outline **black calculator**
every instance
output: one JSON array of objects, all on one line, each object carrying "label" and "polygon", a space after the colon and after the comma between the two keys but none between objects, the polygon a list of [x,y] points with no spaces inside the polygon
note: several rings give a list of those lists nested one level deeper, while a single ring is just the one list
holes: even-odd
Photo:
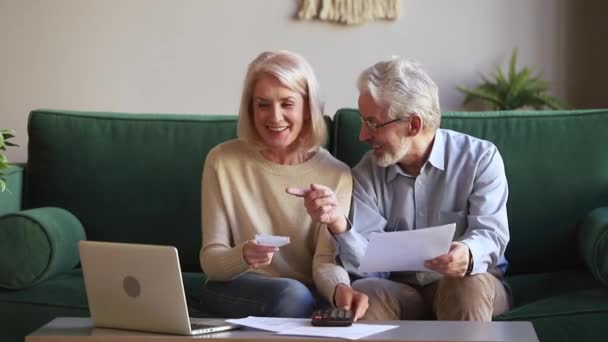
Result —
[{"label": "black calculator", "polygon": [[351,311],[339,308],[328,308],[324,309],[316,310],[313,314],[311,320],[311,325],[322,327],[322,326],[333,327],[342,327],[351,326],[353,322],[353,316]]}]

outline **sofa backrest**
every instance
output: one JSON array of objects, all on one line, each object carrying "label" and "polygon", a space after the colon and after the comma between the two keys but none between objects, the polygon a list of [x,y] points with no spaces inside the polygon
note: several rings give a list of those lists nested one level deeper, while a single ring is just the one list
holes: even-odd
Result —
[{"label": "sofa backrest", "polygon": [[210,116],[102,113],[38,110],[30,114],[28,129],[29,136],[28,151],[29,157],[26,169],[26,189],[24,200],[26,208],[52,206],[67,209],[81,221],[90,240],[172,245],[178,247],[183,271],[200,271],[198,256],[201,244],[200,214],[201,210],[200,183],[204,160],[208,151],[218,143],[236,137],[236,116]]},{"label": "sofa backrest", "polygon": [[[132,114],[51,110],[36,110],[31,112],[28,124],[29,139],[26,172],[26,190],[24,196],[24,209],[51,206],[65,208],[81,221],[89,240],[170,245],[178,248],[183,271],[200,271],[198,254],[201,246],[201,178],[205,157],[211,148],[224,141],[236,138],[237,115]],[[325,116],[325,121],[331,131],[331,119]],[[331,135],[326,145],[331,150]]]},{"label": "sofa backrest", "polygon": [[[504,160],[509,186],[508,214],[511,238],[506,254],[510,263],[509,270],[510,274],[548,271],[582,267],[577,249],[576,235],[577,223],[594,208],[608,205],[608,110],[565,110],[561,111],[501,112],[456,112],[443,114],[441,126],[492,141],[498,148]],[[333,137],[334,141],[332,153],[353,167],[370,146],[358,140],[360,121],[358,111],[351,109],[345,109],[337,112],[334,118]]]}]

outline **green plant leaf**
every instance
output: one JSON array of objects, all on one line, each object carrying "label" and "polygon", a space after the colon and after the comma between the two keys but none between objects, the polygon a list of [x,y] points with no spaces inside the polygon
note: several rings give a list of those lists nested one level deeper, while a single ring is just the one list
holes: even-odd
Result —
[{"label": "green plant leaf", "polygon": [[494,96],[493,94],[480,89],[471,90],[465,89],[461,91],[463,91],[468,94],[471,98],[471,99],[475,98],[483,100],[490,103],[495,107],[499,107],[502,105],[499,99]]},{"label": "green plant leaf", "polygon": [[[18,146],[13,143],[8,141],[8,139],[15,137],[15,131],[11,129],[2,129],[0,132],[0,150],[6,150],[6,146]],[[4,192],[6,189],[6,179],[2,177],[5,174],[1,171],[8,168],[8,161],[5,155],[0,153],[0,192]]]},{"label": "green plant leaf", "polygon": [[509,80],[513,80],[517,73],[516,69],[517,57],[517,49],[516,47],[512,53],[510,60],[509,73]]},{"label": "green plant leaf", "polygon": [[540,109],[547,107],[554,109],[558,109],[562,107],[560,103],[553,97],[547,93],[549,88],[548,83],[542,80],[540,73],[534,74],[531,68],[525,66],[519,71],[517,67],[517,60],[518,52],[515,48],[511,55],[509,62],[508,69],[506,74],[499,65],[495,66],[491,79],[481,74],[482,82],[475,88],[456,87],[465,94],[464,105],[475,99],[477,99],[491,105],[494,109],[501,110],[511,110],[529,107]]},{"label": "green plant leaf", "polygon": [[0,129],[0,134],[7,135],[5,134],[10,134],[14,136],[16,134],[15,130],[11,129],[2,129],[1,131]]}]

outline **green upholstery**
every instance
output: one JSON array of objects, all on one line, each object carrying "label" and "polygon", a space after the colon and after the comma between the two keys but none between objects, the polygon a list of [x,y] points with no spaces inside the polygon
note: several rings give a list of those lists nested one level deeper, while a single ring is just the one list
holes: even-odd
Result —
[{"label": "green upholstery", "polygon": [[[65,209],[81,224],[88,239],[97,240],[173,245],[178,248],[184,274],[183,278],[192,316],[205,317],[210,314],[197,304],[205,276],[200,269],[198,255],[201,243],[200,220],[200,180],[205,156],[213,146],[236,136],[237,116],[106,113],[39,110],[30,113],[29,127],[28,162],[25,168],[12,168],[8,186],[16,197],[0,196],[0,233],[0,249],[13,240],[16,255],[20,255],[18,244],[36,236],[40,242],[44,228],[9,221],[8,217],[44,207],[55,207]],[[608,110],[539,112],[462,112],[444,113],[442,127],[467,133],[495,142],[503,156],[510,189],[508,208],[511,238],[506,254],[510,262],[507,278],[514,296],[514,309],[495,318],[499,320],[527,320],[532,322],[541,341],[605,341],[608,337],[607,234],[608,226],[608,133]],[[69,270],[75,263],[69,262],[70,266],[35,279],[35,285],[18,290],[0,289],[0,321],[9,326],[2,339],[7,341],[23,341],[23,336],[56,316],[87,316],[88,312],[80,269]],[[338,110],[333,119],[325,118],[330,134],[326,145],[329,151],[352,167],[370,147],[358,139],[360,123],[358,112],[353,109]],[[56,236],[75,236],[64,223],[49,235]],[[27,235],[8,237],[7,232],[26,225]],[[72,256],[77,247],[64,244],[61,252]],[[41,248],[34,258],[47,259],[49,254]],[[4,269],[8,253],[0,250],[0,262]]]},{"label": "green upholstery", "polygon": [[579,242],[579,250],[586,264],[593,275],[605,285],[608,286],[608,206],[596,209],[589,214],[585,220],[581,223],[578,234]]},{"label": "green upholstery", "polygon": [[8,289],[21,289],[30,287],[48,278],[72,269],[80,262],[77,247],[78,241],[85,239],[84,229],[76,217],[64,209],[58,208],[37,208],[4,215],[0,217],[0,287]]},{"label": "green upholstery", "polygon": [[29,158],[26,177],[29,190],[25,195],[26,207],[54,206],[65,208],[79,218],[86,230],[88,239],[93,240],[171,245],[178,247],[183,271],[200,271],[198,256],[201,242],[200,213],[201,204],[200,189],[202,169],[207,152],[218,143],[236,137],[236,116],[157,115],[67,112],[42,110],[31,112],[28,126],[29,140],[28,148]]}]

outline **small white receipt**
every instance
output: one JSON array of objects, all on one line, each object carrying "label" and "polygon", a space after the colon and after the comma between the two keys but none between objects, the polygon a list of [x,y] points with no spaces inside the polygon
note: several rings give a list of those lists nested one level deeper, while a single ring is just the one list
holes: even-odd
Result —
[{"label": "small white receipt", "polygon": [[360,263],[359,271],[364,272],[418,271],[431,271],[424,266],[424,261],[437,257],[448,252],[455,231],[456,225],[454,223],[445,225],[413,230],[377,233],[372,234],[365,254]]},{"label": "small white receipt", "polygon": [[257,234],[255,236],[255,240],[261,245],[266,246],[277,247],[281,247],[290,243],[290,238],[287,236],[265,235]]}]

